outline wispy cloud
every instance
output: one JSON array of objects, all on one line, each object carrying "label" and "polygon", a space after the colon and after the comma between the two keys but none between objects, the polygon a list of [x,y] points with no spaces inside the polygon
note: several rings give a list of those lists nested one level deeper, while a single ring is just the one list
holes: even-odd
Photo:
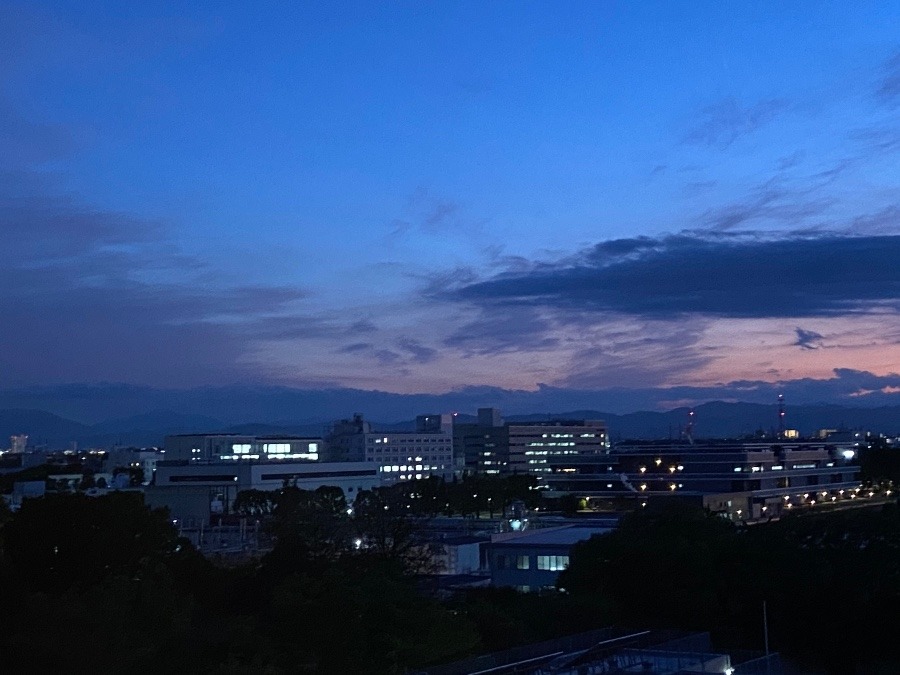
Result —
[{"label": "wispy cloud", "polygon": [[900,100],[900,52],[898,52],[883,65],[883,76],[876,91],[876,98],[880,102],[894,107]]},{"label": "wispy cloud", "polygon": [[765,225],[777,225],[783,228],[797,229],[824,217],[837,202],[835,197],[821,193],[821,189],[844,169],[842,164],[807,178],[799,185],[782,177],[774,177],[755,186],[744,196],[727,204],[708,209],[698,217],[700,225],[705,228],[722,231],[733,230],[737,228],[748,229]]},{"label": "wispy cloud", "polygon": [[787,101],[780,99],[765,100],[746,106],[732,96],[706,107],[700,112],[699,119],[682,140],[686,143],[725,149],[742,137],[749,135],[770,123],[788,108]]},{"label": "wispy cloud", "polygon": [[455,348],[465,355],[483,354],[496,354],[514,352],[527,352],[551,350],[559,346],[559,337],[553,334],[554,323],[535,308],[526,306],[507,306],[485,309],[474,319],[457,328],[443,340],[444,346]]},{"label": "wispy cloud", "polygon": [[398,343],[399,347],[411,356],[412,360],[417,363],[428,363],[435,360],[438,353],[436,349],[424,345],[416,340],[408,338],[402,338]]}]

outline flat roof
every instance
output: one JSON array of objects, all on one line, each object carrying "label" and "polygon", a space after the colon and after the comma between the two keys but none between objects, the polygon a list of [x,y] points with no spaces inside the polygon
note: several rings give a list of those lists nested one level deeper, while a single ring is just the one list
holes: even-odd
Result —
[{"label": "flat roof", "polygon": [[613,531],[614,528],[565,526],[560,528],[550,528],[527,531],[519,536],[493,540],[492,544],[504,544],[533,546],[538,545],[573,545],[578,542],[586,540],[595,535],[605,534]]}]

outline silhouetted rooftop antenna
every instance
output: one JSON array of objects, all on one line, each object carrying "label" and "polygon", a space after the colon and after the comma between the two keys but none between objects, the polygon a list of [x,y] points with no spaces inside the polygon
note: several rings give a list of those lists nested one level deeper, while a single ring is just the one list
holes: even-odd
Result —
[{"label": "silhouetted rooftop antenna", "polygon": [[693,431],[694,431],[695,410],[691,408],[688,413],[688,422],[686,430],[686,437],[690,444],[694,443]]},{"label": "silhouetted rooftop antenna", "polygon": [[778,403],[778,438],[782,440],[785,436],[785,402],[783,394],[779,394],[777,399]]}]

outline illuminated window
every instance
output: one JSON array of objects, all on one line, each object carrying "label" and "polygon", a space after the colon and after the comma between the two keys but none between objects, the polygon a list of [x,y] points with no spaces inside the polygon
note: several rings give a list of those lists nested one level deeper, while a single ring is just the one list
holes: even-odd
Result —
[{"label": "illuminated window", "polygon": [[537,558],[537,570],[558,571],[566,569],[569,564],[569,555],[551,556],[545,556],[539,555]]},{"label": "illuminated window", "polygon": [[516,562],[516,568],[522,570],[526,570],[530,568],[530,560],[529,556],[525,555],[518,555]]}]

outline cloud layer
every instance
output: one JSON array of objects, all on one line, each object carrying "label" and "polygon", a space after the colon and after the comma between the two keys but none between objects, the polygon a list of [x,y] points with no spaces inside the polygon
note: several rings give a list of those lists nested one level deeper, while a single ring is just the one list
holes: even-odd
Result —
[{"label": "cloud layer", "polygon": [[448,291],[444,297],[486,305],[568,308],[596,312],[614,312],[651,318],[673,318],[690,314],[734,318],[837,316],[856,312],[897,311],[900,300],[900,236],[857,237],[830,235],[808,237],[764,238],[760,236],[680,234],[657,238],[643,237],[602,242],[573,257],[554,263],[535,264],[530,271],[502,274]]}]

